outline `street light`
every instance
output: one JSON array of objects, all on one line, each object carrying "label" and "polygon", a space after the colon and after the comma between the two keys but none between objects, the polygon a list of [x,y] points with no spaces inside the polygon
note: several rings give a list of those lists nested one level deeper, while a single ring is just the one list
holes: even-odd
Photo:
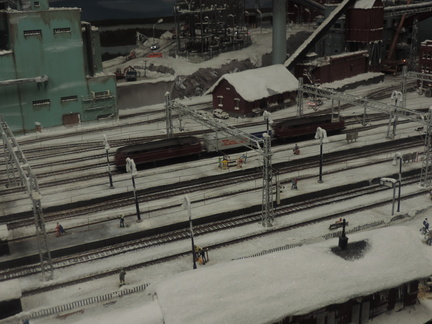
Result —
[{"label": "street light", "polygon": [[110,184],[110,187],[111,189],[114,188],[113,183],[112,176],[110,168],[109,157],[109,152],[110,148],[106,135],[103,135],[103,142],[106,153],[107,163],[108,172]]},{"label": "street light", "polygon": [[137,196],[136,192],[135,179],[136,174],[137,176],[137,171],[135,163],[133,159],[130,159],[129,157],[127,158],[126,159],[126,169],[128,173],[131,173],[131,176],[133,187],[134,196],[136,208],[137,218],[138,222],[141,221],[140,211]]},{"label": "street light", "polygon": [[318,182],[321,183],[323,182],[322,178],[322,174],[323,156],[323,143],[328,143],[327,133],[326,130],[325,130],[320,127],[318,127],[316,131],[315,138],[316,139],[320,139],[320,159],[319,174],[319,178]]},{"label": "street light", "polygon": [[195,269],[197,268],[196,263],[195,244],[194,243],[193,228],[191,212],[191,203],[189,197],[186,195],[184,198],[183,208],[188,210],[189,219],[190,231],[192,248],[193,264],[193,269]]},{"label": "street light", "polygon": [[271,118],[271,113],[266,110],[263,113],[264,121],[265,119],[266,123],[267,134],[270,135],[269,130],[269,124],[272,124],[273,122],[273,120]]},{"label": "street light", "polygon": [[164,22],[163,21],[162,17],[161,19],[158,20],[153,26],[153,44],[155,44],[155,40],[154,31],[156,24]]},{"label": "street light", "polygon": [[402,168],[403,160],[402,155],[398,152],[396,153],[395,154],[392,163],[395,167],[397,164],[397,160],[399,160],[399,169],[398,186],[399,186],[398,193],[398,203],[397,212],[400,212],[400,208],[401,192],[401,188],[402,172]]}]

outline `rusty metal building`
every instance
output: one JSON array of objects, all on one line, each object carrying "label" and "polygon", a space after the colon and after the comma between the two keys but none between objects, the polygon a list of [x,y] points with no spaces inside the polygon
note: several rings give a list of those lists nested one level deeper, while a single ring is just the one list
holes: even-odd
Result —
[{"label": "rusty metal building", "polygon": [[295,76],[303,76],[305,83],[318,84],[327,83],[351,77],[368,72],[368,51],[364,50],[325,57],[318,57],[310,61],[305,61],[296,65]]},{"label": "rusty metal building", "polygon": [[377,72],[381,70],[382,46],[383,40],[384,7],[381,0],[360,0],[346,13],[346,43],[347,49],[351,52],[361,50],[366,50],[369,52],[368,71],[375,71]]}]

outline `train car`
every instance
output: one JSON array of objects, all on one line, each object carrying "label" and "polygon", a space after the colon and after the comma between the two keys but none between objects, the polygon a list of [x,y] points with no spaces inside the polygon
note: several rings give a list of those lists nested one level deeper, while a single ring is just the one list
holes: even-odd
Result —
[{"label": "train car", "polygon": [[154,162],[193,155],[198,155],[204,150],[204,146],[202,142],[199,138],[191,136],[186,137],[177,137],[168,139],[153,141],[141,144],[138,144],[122,147],[117,150],[114,157],[116,166],[119,168],[125,168],[127,157],[133,159],[136,165]]},{"label": "train car", "polygon": [[274,133],[274,138],[291,138],[310,135],[315,135],[317,127],[320,127],[324,129],[329,133],[334,133],[343,130],[345,127],[345,123],[343,118],[341,117],[338,119],[332,121],[332,115],[320,115],[318,116],[307,116],[299,118],[291,119],[276,123],[273,127]]}]

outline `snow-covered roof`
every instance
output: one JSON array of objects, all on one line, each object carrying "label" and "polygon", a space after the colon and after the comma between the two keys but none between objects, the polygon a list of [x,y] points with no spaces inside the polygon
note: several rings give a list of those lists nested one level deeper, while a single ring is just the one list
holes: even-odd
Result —
[{"label": "snow-covered roof", "polygon": [[353,7],[355,9],[371,9],[375,3],[377,1],[375,0],[357,0]]},{"label": "snow-covered roof", "polygon": [[228,81],[242,97],[244,99],[251,102],[257,100],[279,93],[295,91],[298,89],[298,80],[281,64],[271,65],[271,66],[248,70],[236,73],[224,74],[205,94],[210,94],[221,81],[224,80]]},{"label": "snow-covered roof", "polygon": [[351,299],[398,286],[409,281],[428,277],[432,272],[432,248],[422,242],[416,229],[400,226],[392,227],[349,235],[349,244],[366,240],[368,247],[361,258],[349,261],[333,253],[331,249],[338,246],[338,238],[327,241],[258,257],[234,261],[180,273],[170,278],[153,284],[165,323],[211,323],[269,323],[276,322],[287,316],[306,314],[331,304],[343,303]]}]

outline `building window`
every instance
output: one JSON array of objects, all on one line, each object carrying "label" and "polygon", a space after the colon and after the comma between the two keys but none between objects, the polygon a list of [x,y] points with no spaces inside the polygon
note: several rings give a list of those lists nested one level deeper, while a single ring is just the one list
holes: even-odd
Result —
[{"label": "building window", "polygon": [[223,96],[217,96],[218,100],[218,105],[219,107],[223,107]]},{"label": "building window", "polygon": [[71,96],[61,97],[61,102],[67,102],[78,101],[78,99],[77,95],[73,95],[75,96]]},{"label": "building window", "polygon": [[33,106],[46,106],[50,105],[50,99],[44,99],[40,100],[36,100],[32,102],[33,104]]},{"label": "building window", "polygon": [[109,90],[104,90],[106,91],[96,92],[91,91],[93,99],[102,99],[109,98],[111,95]]},{"label": "building window", "polygon": [[230,87],[225,87],[227,88],[225,89],[229,91],[230,89]]},{"label": "building window", "polygon": [[38,30],[24,30],[24,36],[41,36],[42,34],[42,30],[40,29],[36,29]]},{"label": "building window", "polygon": [[234,102],[235,104],[234,109],[236,110],[240,110],[239,103],[240,103],[240,99],[238,98],[234,98]]},{"label": "building window", "polygon": [[64,28],[54,28],[53,30],[54,34],[70,33],[71,33],[71,29],[68,27]]},{"label": "building window", "polygon": [[37,8],[41,7],[40,6],[40,2],[39,1],[35,1],[34,3],[34,7]]}]

